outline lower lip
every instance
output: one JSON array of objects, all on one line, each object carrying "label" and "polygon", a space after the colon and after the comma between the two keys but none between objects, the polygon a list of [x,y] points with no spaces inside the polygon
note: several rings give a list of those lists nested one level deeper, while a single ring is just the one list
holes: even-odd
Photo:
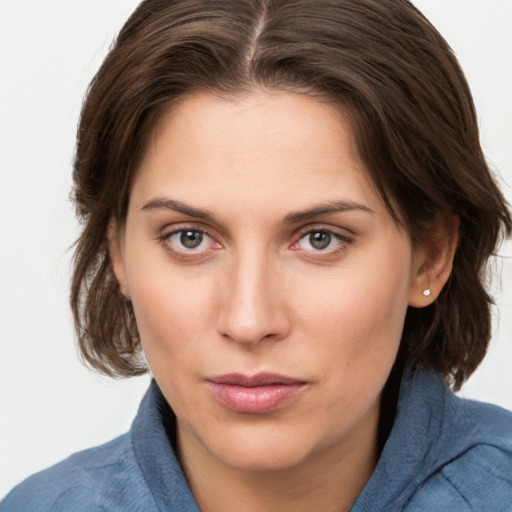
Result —
[{"label": "lower lip", "polygon": [[241,413],[261,414],[271,412],[283,407],[296,397],[306,385],[302,383],[282,384],[278,384],[250,387],[228,384],[209,382],[210,389],[217,400],[223,405],[234,412]]}]

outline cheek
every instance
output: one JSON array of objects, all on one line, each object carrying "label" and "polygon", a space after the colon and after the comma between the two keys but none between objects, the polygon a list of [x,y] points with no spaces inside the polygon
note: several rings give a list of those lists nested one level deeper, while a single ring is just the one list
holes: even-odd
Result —
[{"label": "cheek", "polygon": [[[385,268],[382,272],[367,270],[356,272],[350,269],[337,276],[331,276],[313,288],[301,287],[308,292],[301,295],[300,303],[301,316],[311,332],[322,332],[329,338],[336,337],[347,346],[352,345],[355,350],[364,350],[367,346],[378,347],[380,341],[399,341],[408,300],[408,281],[404,274]],[[300,291],[296,290],[294,297],[300,296]]]},{"label": "cheek", "polygon": [[190,385],[199,381],[201,374],[201,362],[208,359],[210,351],[204,341],[211,338],[213,311],[213,286],[209,287],[204,283],[199,288],[187,279],[181,279],[180,275],[159,273],[157,278],[149,271],[139,278],[134,277],[131,283],[132,301],[145,357],[151,370],[164,394],[178,416],[183,419],[201,413],[202,407],[199,393],[190,392]]},{"label": "cheek", "polygon": [[319,316],[320,321],[309,327],[310,337],[314,336],[320,342],[317,351],[323,355],[316,360],[330,370],[326,373],[337,378],[354,383],[362,381],[371,382],[375,376],[379,380],[386,376],[394,363],[400,342],[406,306],[398,307],[392,300],[385,305],[377,299],[370,301],[367,296],[359,297],[352,295],[349,300],[339,300],[330,309],[324,302],[323,315]]},{"label": "cheek", "polygon": [[[332,303],[327,308],[324,302],[323,321],[317,324],[316,339],[321,340],[321,326],[331,326],[324,331],[323,344],[310,354],[309,361],[316,365],[317,375],[322,375],[321,385],[323,392],[318,399],[329,417],[327,430],[335,437],[347,429],[355,428],[359,420],[378,409],[379,398],[394,363],[400,342],[406,305],[399,307],[389,294],[377,293],[371,298],[368,293],[361,291],[360,295],[354,292],[350,296]],[[318,409],[319,403],[314,403],[312,413]]]},{"label": "cheek", "polygon": [[352,266],[332,279],[326,281],[303,297],[302,315],[306,340],[317,339],[316,360],[332,378],[331,385],[338,390],[334,395],[343,394],[347,399],[351,389],[366,390],[373,396],[380,391],[394,362],[399,347],[408,300],[409,278],[408,270],[410,263],[407,250],[389,259],[389,263],[369,264],[363,261],[357,271]]},{"label": "cheek", "polygon": [[154,366],[165,360],[167,364],[184,360],[188,354],[200,350],[202,342],[213,325],[214,284],[192,275],[190,271],[174,271],[169,264],[154,264],[149,266],[142,265],[138,267],[142,272],[137,271],[129,276],[129,288],[143,348],[149,363],[154,373]]}]

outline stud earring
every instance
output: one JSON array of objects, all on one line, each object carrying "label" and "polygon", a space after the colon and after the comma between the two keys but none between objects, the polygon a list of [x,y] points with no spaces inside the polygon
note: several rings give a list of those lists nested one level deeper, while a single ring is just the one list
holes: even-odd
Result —
[{"label": "stud earring", "polygon": [[424,296],[426,296],[427,297],[431,295],[431,290],[428,288],[426,289],[422,292]]}]

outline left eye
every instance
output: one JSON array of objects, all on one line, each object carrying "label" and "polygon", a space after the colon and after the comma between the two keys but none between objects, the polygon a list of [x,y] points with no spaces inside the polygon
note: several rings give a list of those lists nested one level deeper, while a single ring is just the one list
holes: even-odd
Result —
[{"label": "left eye", "polygon": [[212,239],[202,231],[187,229],[183,229],[168,235],[167,239],[170,244],[179,249],[189,251],[194,250],[196,251],[208,248],[212,243]]},{"label": "left eye", "polygon": [[298,244],[301,249],[311,251],[323,251],[333,249],[341,243],[341,236],[327,231],[318,230],[309,232],[302,236]]}]

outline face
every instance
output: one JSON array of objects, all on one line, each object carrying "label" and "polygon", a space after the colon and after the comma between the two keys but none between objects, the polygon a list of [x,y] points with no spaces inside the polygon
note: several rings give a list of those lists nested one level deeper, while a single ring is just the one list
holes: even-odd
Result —
[{"label": "face", "polygon": [[228,101],[204,93],[182,100],[162,122],[142,162],[132,190],[126,223],[112,252],[115,272],[127,297],[132,301],[147,361],[165,397],[177,415],[180,451],[194,450],[222,464],[239,469],[281,469],[299,465],[328,453],[344,453],[374,443],[379,411],[379,397],[397,353],[407,305],[418,292],[416,283],[421,265],[420,256],[412,248],[408,235],[396,225],[368,178],[356,154],[350,126],[338,109],[301,94],[258,92]]}]

